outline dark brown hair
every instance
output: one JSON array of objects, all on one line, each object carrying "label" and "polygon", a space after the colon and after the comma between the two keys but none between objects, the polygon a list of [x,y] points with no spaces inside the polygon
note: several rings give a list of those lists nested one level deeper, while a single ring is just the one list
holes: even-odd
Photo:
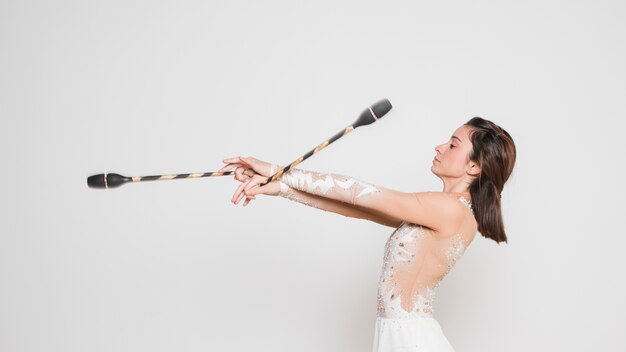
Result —
[{"label": "dark brown hair", "polygon": [[474,213],[478,226],[478,230],[484,237],[492,239],[498,243],[507,241],[501,211],[501,192],[514,167],[516,156],[516,148],[514,142],[509,133],[491,121],[478,117],[474,117],[464,124],[471,127],[470,136],[473,148],[470,154],[470,159],[478,164],[481,168],[481,174],[470,184],[470,191]]}]

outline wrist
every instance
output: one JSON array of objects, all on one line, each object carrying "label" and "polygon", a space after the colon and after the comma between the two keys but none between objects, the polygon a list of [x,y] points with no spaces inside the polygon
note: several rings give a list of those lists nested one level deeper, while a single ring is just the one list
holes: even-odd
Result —
[{"label": "wrist", "polygon": [[280,188],[279,195],[282,196],[286,195],[289,193],[290,189],[290,187],[286,184],[283,182],[279,180],[279,184]]}]

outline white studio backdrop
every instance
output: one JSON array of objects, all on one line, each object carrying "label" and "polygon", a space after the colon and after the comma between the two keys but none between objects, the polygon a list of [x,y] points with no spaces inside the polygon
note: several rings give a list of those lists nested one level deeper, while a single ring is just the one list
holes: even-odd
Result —
[{"label": "white studio backdrop", "polygon": [[456,128],[475,115],[494,121],[511,133],[519,148],[516,168],[503,193],[503,210],[510,243],[498,245],[479,236],[439,288],[434,314],[457,351],[622,351],[626,287],[621,271],[625,264],[626,236],[623,225],[624,121],[626,110],[626,4],[622,1],[407,1],[403,2],[331,1],[0,1],[0,351],[371,351],[376,309],[376,287],[390,228],[313,209],[281,198],[259,196],[246,209],[229,201],[239,183],[228,177],[139,183],[108,190],[88,189],[87,176],[112,171],[128,176],[217,171],[223,158],[243,155],[285,165],[353,122],[365,107],[385,97],[395,106],[380,122],[358,129],[298,166],[304,169],[349,175],[381,186],[404,191],[440,191],[443,185],[429,170],[436,145],[445,142]]}]

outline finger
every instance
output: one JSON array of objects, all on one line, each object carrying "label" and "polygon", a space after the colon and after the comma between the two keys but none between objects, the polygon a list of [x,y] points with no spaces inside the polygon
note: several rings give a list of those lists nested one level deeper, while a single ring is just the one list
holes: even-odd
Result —
[{"label": "finger", "polygon": [[248,169],[238,168],[235,172],[235,179],[242,182],[250,179],[251,177],[245,174],[246,170],[250,170]]},{"label": "finger", "polygon": [[257,183],[253,183],[251,178],[251,180],[245,184],[244,189],[240,195],[238,199],[236,204],[239,203],[239,202],[243,197],[250,198],[254,199],[255,197],[246,193],[247,191],[250,187],[255,187]]},{"label": "finger", "polygon": [[238,204],[241,200],[243,195],[244,196],[246,195],[244,194],[245,188],[251,180],[249,180],[242,182],[242,183],[238,188],[233,196],[233,200],[234,204]]},{"label": "finger", "polygon": [[248,179],[250,178],[246,175],[244,173],[246,169],[243,167],[238,167],[235,171],[235,178],[242,181]]},{"label": "finger", "polygon": [[[246,193],[245,195],[244,190],[242,190],[238,196],[236,201],[235,204],[238,204],[241,200],[242,198],[246,197]],[[250,182],[243,184],[241,185],[244,185],[244,189],[246,184],[247,185]]]},{"label": "finger", "polygon": [[246,206],[247,203],[252,202],[250,201],[257,199],[253,196],[251,197],[246,197],[245,201],[244,202],[243,206]]},{"label": "finger", "polygon": [[237,160],[234,162],[226,163],[228,164],[222,167],[240,166],[241,166],[241,163]]},{"label": "finger", "polygon": [[242,182],[246,181],[250,178],[248,178],[243,175],[239,175],[235,173],[234,177],[235,179],[236,180]]},{"label": "finger", "polygon": [[249,180],[242,183],[235,192],[231,200],[234,204],[237,204],[241,198],[240,195],[241,194],[242,194],[245,187],[250,181]]},{"label": "finger", "polygon": [[236,180],[240,182],[244,182],[249,180],[249,177],[242,176],[236,175],[234,176],[235,180]]},{"label": "finger", "polygon": [[239,157],[239,161],[247,164],[251,166],[253,165],[253,164],[256,160],[254,158],[248,157]]},{"label": "finger", "polygon": [[234,157],[230,158],[227,158],[222,160],[222,162],[228,164],[239,163],[240,161],[239,157]]},{"label": "finger", "polygon": [[[235,195],[234,204],[239,204],[239,203],[244,196],[245,198],[245,195],[242,190],[236,197]],[[242,185],[246,185],[244,184],[246,183],[242,184]]]},{"label": "finger", "polygon": [[262,192],[258,186],[258,183],[254,182],[256,183],[251,183],[245,187],[244,191],[244,195],[250,198],[251,197],[253,198],[255,195]]},{"label": "finger", "polygon": [[222,161],[225,163],[232,163],[248,165],[249,164],[246,160],[241,157],[235,157],[237,158],[225,159]]},{"label": "finger", "polygon": [[242,165],[238,163],[231,163],[229,164],[224,166],[217,172],[223,172],[224,170],[231,169]]}]

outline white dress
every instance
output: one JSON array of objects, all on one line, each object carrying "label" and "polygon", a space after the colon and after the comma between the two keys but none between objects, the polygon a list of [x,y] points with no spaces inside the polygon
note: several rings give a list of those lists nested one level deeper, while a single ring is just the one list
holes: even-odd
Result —
[{"label": "white dress", "polygon": [[[433,307],[435,291],[439,283],[461,256],[474,234],[455,233],[451,236],[444,237],[431,233],[428,229],[418,225],[404,222],[391,234],[386,244],[383,268],[378,287],[378,306],[373,345],[373,352],[453,352],[453,348],[445,336],[438,322],[433,316]],[[458,199],[469,208],[468,217],[471,213],[471,205],[464,197]]]},{"label": "white dress", "polygon": [[[383,268],[378,287],[378,305],[373,348],[373,352],[447,352],[454,351],[433,315],[433,303],[435,291],[439,283],[462,255],[476,233],[475,222],[471,204],[461,196],[458,200],[466,206],[461,206],[466,213],[457,230],[448,234],[435,234],[427,228],[404,221],[392,234],[386,244]],[[369,218],[353,208],[340,207],[325,200],[330,199],[367,208],[376,208],[378,204],[393,204],[398,193],[348,176],[297,169],[291,169],[281,177],[281,196],[324,210],[336,212],[346,216]],[[311,199],[310,194],[321,197]]]}]

